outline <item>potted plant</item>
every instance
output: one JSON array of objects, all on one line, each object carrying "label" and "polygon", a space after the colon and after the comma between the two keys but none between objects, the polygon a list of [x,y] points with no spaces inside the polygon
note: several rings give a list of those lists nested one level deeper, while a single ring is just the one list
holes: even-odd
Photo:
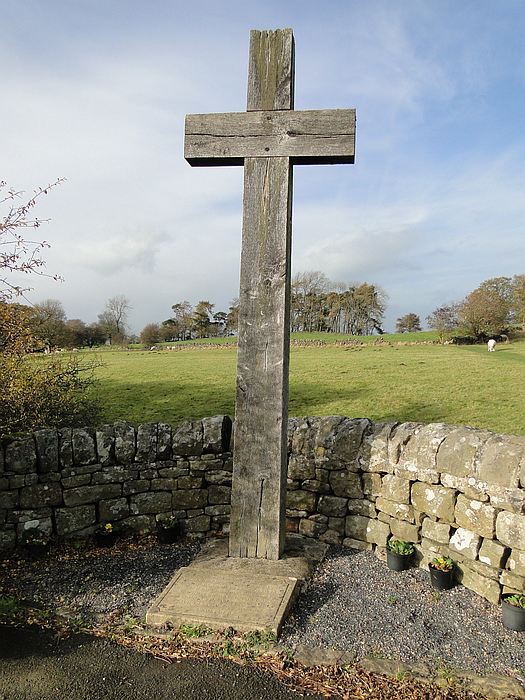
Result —
[{"label": "potted plant", "polygon": [[117,539],[117,535],[111,523],[102,523],[95,529],[95,541],[98,547],[112,547],[115,543]]},{"label": "potted plant", "polygon": [[182,535],[182,529],[181,522],[174,516],[168,516],[157,521],[157,537],[159,542],[163,544],[167,544],[175,542]]},{"label": "potted plant", "polygon": [[440,556],[433,559],[429,564],[430,578],[432,587],[436,590],[441,591],[451,589],[454,584],[454,562],[450,557]]},{"label": "potted plant", "polygon": [[525,631],[525,594],[509,594],[502,597],[502,620],[504,627],[511,630],[518,631]]},{"label": "potted plant", "polygon": [[35,528],[30,528],[22,533],[22,543],[28,553],[35,558],[41,558],[47,555],[50,549],[50,539],[47,534]]},{"label": "potted plant", "polygon": [[410,558],[414,551],[414,547],[412,543],[406,542],[402,540],[391,538],[387,544],[387,564],[389,569],[395,571],[402,571],[408,568]]}]

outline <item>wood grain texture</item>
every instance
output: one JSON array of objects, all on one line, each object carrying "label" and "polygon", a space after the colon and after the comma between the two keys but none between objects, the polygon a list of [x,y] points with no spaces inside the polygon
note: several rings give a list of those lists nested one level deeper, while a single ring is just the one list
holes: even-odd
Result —
[{"label": "wood grain texture", "polygon": [[267,111],[236,113],[193,115],[186,116],[184,157],[193,165],[241,165],[246,157],[277,157],[290,156],[292,164],[311,163],[353,163],[355,154],[355,109],[336,110],[284,111]]},{"label": "wood grain texture", "polygon": [[244,183],[244,209],[241,266],[239,328],[232,506],[230,533],[230,556],[279,559],[284,546],[285,524],[289,334],[291,230],[292,170],[287,158],[256,159],[246,159]]},{"label": "wood grain texture", "polygon": [[266,110],[289,110],[294,108],[294,41],[292,29],[283,29],[273,31],[266,31],[252,30],[250,34],[249,67],[248,76],[247,111]]}]

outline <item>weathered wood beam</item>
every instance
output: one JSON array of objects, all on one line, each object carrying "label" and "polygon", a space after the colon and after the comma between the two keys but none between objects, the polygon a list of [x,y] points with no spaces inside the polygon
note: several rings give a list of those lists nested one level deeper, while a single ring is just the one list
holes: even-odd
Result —
[{"label": "weathered wood beam", "polygon": [[329,110],[285,111],[255,111],[239,113],[195,114],[186,116],[184,156],[192,166],[243,165],[245,157],[290,157],[292,164],[332,164],[336,163],[353,164],[355,155],[355,109],[333,109]]}]

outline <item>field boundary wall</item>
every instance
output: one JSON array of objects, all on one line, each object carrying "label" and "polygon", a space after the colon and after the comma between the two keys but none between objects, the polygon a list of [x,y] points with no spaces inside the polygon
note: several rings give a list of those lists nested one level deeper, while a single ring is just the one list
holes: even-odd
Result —
[{"label": "field boundary wall", "polygon": [[[331,416],[289,420],[287,529],[332,544],[359,549],[372,549],[382,558],[390,536],[415,543],[417,564],[423,568],[437,554],[451,556],[456,562],[459,582],[496,604],[502,593],[525,591],[525,437],[499,434],[458,425],[382,422]],[[124,534],[153,531],[158,520],[172,514],[180,520],[189,536],[203,537],[212,532],[227,534],[229,527],[232,468],[232,421],[225,415],[185,423],[175,428],[163,423],[145,423],[136,428],[124,421],[96,428],[42,430],[5,442],[0,448],[0,551],[8,553],[21,544],[25,530],[35,528],[58,540],[90,537],[99,523],[110,522]]]}]

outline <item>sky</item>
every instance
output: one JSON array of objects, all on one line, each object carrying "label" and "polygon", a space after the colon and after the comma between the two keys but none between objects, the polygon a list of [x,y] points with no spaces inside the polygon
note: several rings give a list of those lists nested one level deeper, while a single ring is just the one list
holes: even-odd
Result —
[{"label": "sky", "polygon": [[0,5],[0,180],[28,193],[63,176],[67,180],[41,200],[35,214],[50,221],[38,231],[52,246],[45,253],[48,273],[62,275],[64,282],[34,276],[21,281],[32,285],[29,300],[60,299],[68,317],[94,322],[110,297],[123,294],[131,301],[130,326],[137,334],[146,324],[167,319],[175,302],[208,299],[224,312],[238,294],[243,184],[241,167],[191,168],[183,158],[184,116],[188,113],[245,111],[249,29],[293,28],[296,48],[295,109],[357,108],[356,160],[354,165],[294,166],[292,274],[319,269],[333,282],[378,284],[389,295],[384,329],[393,332],[396,318],[412,311],[423,320],[439,305],[463,298],[487,278],[525,273],[525,3],[521,0],[304,0],[281,0],[183,3],[176,0],[1,0]]}]

